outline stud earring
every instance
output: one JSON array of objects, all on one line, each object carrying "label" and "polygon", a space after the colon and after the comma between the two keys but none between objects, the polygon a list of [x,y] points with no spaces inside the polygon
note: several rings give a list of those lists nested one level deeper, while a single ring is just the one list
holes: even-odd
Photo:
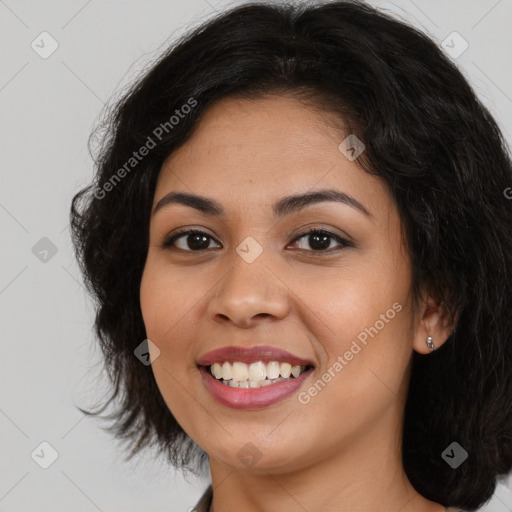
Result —
[{"label": "stud earring", "polygon": [[431,351],[435,350],[437,348],[434,344],[431,336],[428,336],[426,340],[426,343],[428,347]]}]

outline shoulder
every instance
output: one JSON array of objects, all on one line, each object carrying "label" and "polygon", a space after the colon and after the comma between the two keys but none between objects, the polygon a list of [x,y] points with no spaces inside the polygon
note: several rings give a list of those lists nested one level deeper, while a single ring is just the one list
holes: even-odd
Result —
[{"label": "shoulder", "polygon": [[204,492],[200,499],[193,509],[191,509],[191,512],[209,512],[213,497],[212,485],[210,485]]}]

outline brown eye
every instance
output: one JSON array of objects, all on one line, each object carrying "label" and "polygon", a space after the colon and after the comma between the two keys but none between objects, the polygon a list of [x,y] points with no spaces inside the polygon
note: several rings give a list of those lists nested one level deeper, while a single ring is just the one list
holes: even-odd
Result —
[{"label": "brown eye", "polygon": [[[307,244],[311,248],[313,252],[327,252],[326,249],[332,249],[331,244],[334,239],[342,248],[349,247],[353,247],[352,243],[327,230],[323,230],[313,229],[297,237],[293,242],[294,243],[303,238],[307,240]],[[310,250],[304,247],[298,247],[301,249]]]},{"label": "brown eye", "polygon": [[[194,252],[202,251],[208,249],[213,238],[206,233],[199,230],[188,230],[174,235],[163,243],[162,247],[167,248],[176,248],[183,251]],[[175,242],[180,239],[184,239],[184,243],[181,243],[181,247],[176,245]]]}]

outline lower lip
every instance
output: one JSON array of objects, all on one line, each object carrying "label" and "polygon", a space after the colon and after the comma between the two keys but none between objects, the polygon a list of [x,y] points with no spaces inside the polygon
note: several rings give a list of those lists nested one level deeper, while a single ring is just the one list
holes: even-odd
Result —
[{"label": "lower lip", "polygon": [[275,403],[283,399],[291,394],[299,388],[306,379],[310,376],[314,369],[314,367],[302,373],[299,377],[257,388],[233,388],[223,384],[212,376],[208,368],[201,366],[199,369],[205,386],[217,401],[226,406],[237,409],[258,409],[266,407]]}]

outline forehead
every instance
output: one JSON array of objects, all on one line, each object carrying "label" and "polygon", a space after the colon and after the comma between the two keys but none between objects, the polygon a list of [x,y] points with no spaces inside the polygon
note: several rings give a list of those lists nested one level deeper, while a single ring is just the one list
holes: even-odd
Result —
[{"label": "forehead", "polygon": [[253,202],[260,206],[287,194],[305,192],[317,188],[336,188],[354,196],[360,196],[363,204],[389,207],[390,198],[381,179],[363,171],[356,162],[348,160],[338,147],[347,136],[328,115],[305,105],[294,98],[283,96],[268,96],[256,99],[223,98],[207,109],[188,141],[171,155],[163,164],[158,181],[155,196],[155,203],[165,194],[172,190],[186,191],[232,202],[238,201],[238,208]]}]

